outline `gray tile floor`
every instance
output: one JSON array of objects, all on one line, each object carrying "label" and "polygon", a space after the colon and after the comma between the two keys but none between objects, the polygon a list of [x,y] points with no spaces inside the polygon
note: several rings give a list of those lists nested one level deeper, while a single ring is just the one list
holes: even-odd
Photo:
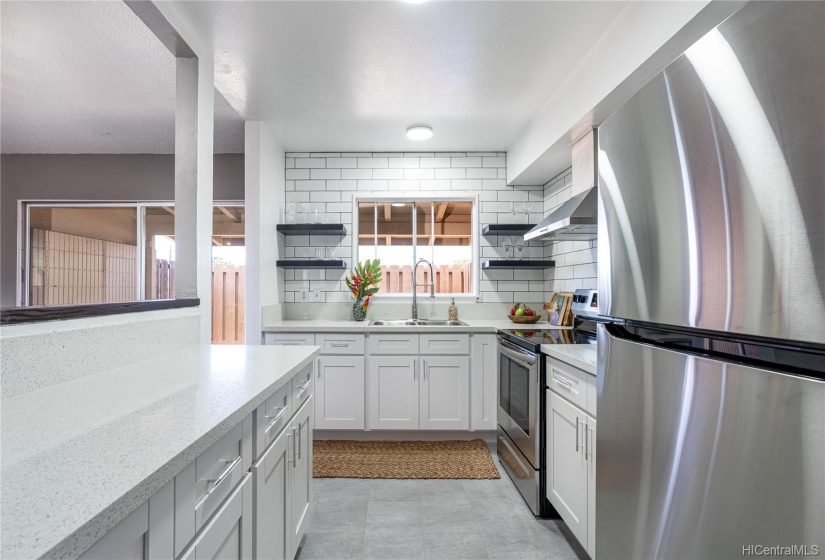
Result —
[{"label": "gray tile floor", "polygon": [[393,560],[411,559],[446,560],[500,559],[504,560],[539,559],[587,559],[587,555],[560,521],[535,519],[505,472],[499,480],[395,480],[314,479],[315,496],[309,529],[297,557],[301,560],[333,559],[338,560],[372,559]]}]

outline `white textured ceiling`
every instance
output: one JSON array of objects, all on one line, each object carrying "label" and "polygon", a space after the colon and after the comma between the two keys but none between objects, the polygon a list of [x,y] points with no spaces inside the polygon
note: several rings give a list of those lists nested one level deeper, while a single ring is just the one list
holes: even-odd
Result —
[{"label": "white textured ceiling", "polygon": [[[2,94],[0,102],[0,149],[4,153],[174,153],[175,62],[172,55],[122,1],[4,1],[0,3],[1,70]],[[215,143],[217,152],[243,152],[243,123],[229,106],[219,97],[216,101],[216,122]]]},{"label": "white textured ceiling", "polygon": [[[556,2],[438,1],[410,4],[398,1],[288,2],[252,2],[176,1],[173,7],[214,48],[216,63],[216,86],[244,119],[268,121],[284,148],[295,151],[419,150],[505,150],[581,60],[628,2],[622,1]],[[432,125],[436,134],[430,141],[414,142],[405,138],[406,126],[421,123]]]}]

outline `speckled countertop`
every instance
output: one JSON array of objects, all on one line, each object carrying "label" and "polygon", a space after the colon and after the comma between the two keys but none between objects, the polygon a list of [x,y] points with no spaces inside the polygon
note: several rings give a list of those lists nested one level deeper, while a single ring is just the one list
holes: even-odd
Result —
[{"label": "speckled countertop", "polygon": [[193,459],[232,428],[320,352],[317,346],[197,346],[2,400],[1,416],[2,457],[0,461],[1,553],[2,558],[76,557],[180,472]]},{"label": "speckled countertop", "polygon": [[597,344],[570,344],[566,345],[542,344],[541,349],[542,353],[546,354],[587,372],[595,376],[597,373]]},{"label": "speckled countertop", "polygon": [[370,333],[443,332],[476,333],[494,333],[500,329],[536,330],[540,329],[559,328],[551,325],[544,320],[531,325],[515,324],[506,319],[483,320],[477,319],[461,319],[468,326],[370,326],[369,321],[359,322],[348,320],[284,320],[270,323],[262,327],[263,332],[347,332]]}]

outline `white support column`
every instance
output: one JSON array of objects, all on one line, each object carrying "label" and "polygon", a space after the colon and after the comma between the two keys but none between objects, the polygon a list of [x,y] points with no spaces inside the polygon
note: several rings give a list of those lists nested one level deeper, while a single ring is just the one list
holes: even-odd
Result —
[{"label": "white support column", "polygon": [[245,138],[246,271],[246,344],[260,344],[262,336],[261,329],[263,316],[272,314],[284,297],[284,274],[276,266],[276,261],[284,251],[284,242],[276,232],[280,209],[285,205],[285,152],[261,121],[246,121]]},{"label": "white support column", "polygon": [[175,162],[175,290],[175,298],[198,298],[197,277],[198,167],[198,58],[176,58]]}]

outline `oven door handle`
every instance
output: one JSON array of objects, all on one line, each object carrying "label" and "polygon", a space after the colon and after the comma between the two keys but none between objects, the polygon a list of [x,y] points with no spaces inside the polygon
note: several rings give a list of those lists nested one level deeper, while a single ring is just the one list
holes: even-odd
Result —
[{"label": "oven door handle", "polygon": [[507,341],[499,339],[498,344],[499,351],[510,358],[518,362],[534,366],[537,361],[536,355],[530,353]]}]

